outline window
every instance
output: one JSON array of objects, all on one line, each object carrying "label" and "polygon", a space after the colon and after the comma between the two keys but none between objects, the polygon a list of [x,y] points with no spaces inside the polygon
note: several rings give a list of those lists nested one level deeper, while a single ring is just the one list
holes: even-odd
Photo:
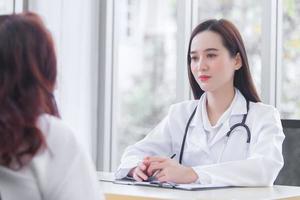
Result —
[{"label": "window", "polygon": [[176,100],[176,33],[177,29],[176,20],[176,0],[170,0],[163,1],[157,0],[140,0],[132,1],[122,0],[121,4],[115,5],[116,21],[115,33],[117,38],[114,70],[115,96],[114,105],[113,144],[113,168],[119,164],[120,158],[124,150],[128,145],[133,144],[144,137],[166,115],[169,107]]},{"label": "window", "polygon": [[300,74],[300,67],[299,69],[300,61],[300,2],[296,0],[284,0],[282,6],[283,10],[282,15],[282,25],[281,29],[282,33],[282,44],[281,49],[282,53],[282,61],[280,77],[281,82],[280,93],[280,98],[278,103],[282,118],[287,119],[300,119],[300,84],[299,80]]},{"label": "window", "polygon": [[262,47],[261,42],[262,20],[262,7],[261,1],[245,0],[229,0],[225,1],[221,0],[198,0],[197,3],[198,4],[197,9],[198,17],[195,23],[197,24],[201,21],[211,18],[216,18],[218,19],[223,18],[227,19],[231,21],[236,25],[240,32],[242,36],[245,46],[248,57],[249,66],[257,89],[260,94],[261,78],[261,69],[262,65],[261,52]]},{"label": "window", "polygon": [[0,0],[0,15],[9,14],[13,13],[14,11],[14,6],[15,2],[11,0]]},{"label": "window", "polygon": [[[248,0],[192,0],[188,1],[180,0],[127,0],[113,1],[106,0],[106,4],[112,4],[113,11],[109,19],[113,18],[113,31],[108,30],[103,41],[112,41],[113,44],[107,43],[103,52],[112,52],[111,58],[103,68],[107,71],[103,79],[112,71],[106,91],[109,93],[108,97],[100,106],[109,108],[106,113],[113,113],[108,117],[103,117],[103,123],[106,128],[103,135],[110,137],[107,142],[105,157],[110,159],[109,165],[103,170],[114,170],[118,165],[125,148],[143,138],[167,113],[169,106],[176,101],[187,100],[189,91],[186,69],[186,53],[189,36],[191,31],[199,22],[209,18],[226,18],[233,22],[242,34],[248,56],[250,68],[256,87],[264,103],[270,104],[279,108],[282,118],[300,118],[300,93],[298,92],[300,85],[296,78],[300,76],[298,64],[300,60],[300,14],[300,2],[296,0],[256,1]],[[99,160],[105,160],[98,155]]]}]

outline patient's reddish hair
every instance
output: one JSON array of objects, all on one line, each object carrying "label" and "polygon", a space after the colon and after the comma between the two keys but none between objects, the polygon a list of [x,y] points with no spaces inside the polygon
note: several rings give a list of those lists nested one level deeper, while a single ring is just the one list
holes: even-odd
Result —
[{"label": "patient's reddish hair", "polygon": [[55,101],[53,94],[57,75],[56,58],[53,42],[51,35],[44,25],[39,16],[30,12],[26,13],[0,16],[0,165],[14,169],[19,169],[26,165],[41,148],[46,146],[43,135],[37,125],[37,119],[41,114],[46,113],[56,116],[59,116]]}]

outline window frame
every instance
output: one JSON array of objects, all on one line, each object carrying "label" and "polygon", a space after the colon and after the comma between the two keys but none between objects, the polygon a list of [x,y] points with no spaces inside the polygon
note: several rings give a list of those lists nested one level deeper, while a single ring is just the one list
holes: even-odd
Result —
[{"label": "window frame", "polygon": [[[97,170],[111,171],[117,167],[117,163],[115,163],[113,158],[116,153],[113,140],[117,137],[116,132],[115,117],[115,108],[117,96],[117,90],[115,82],[116,81],[117,63],[116,57],[117,57],[116,45],[118,40],[117,35],[114,31],[116,23],[116,19],[113,13],[116,13],[115,0],[109,1],[110,0],[105,0],[100,2],[100,13],[102,13],[100,17],[100,30],[105,30],[100,33],[100,38],[99,71],[99,94],[98,117],[98,122],[97,153],[98,151],[97,160]],[[182,74],[187,74],[187,68],[181,66],[186,66],[186,55],[188,39],[192,28],[191,17],[186,14],[191,13],[192,7],[192,0],[177,0],[177,24],[181,31],[177,33],[177,42],[176,79],[176,101],[181,101],[190,98],[191,94],[189,87],[187,76],[182,76]]]},{"label": "window frame", "polygon": [[[97,152],[97,170],[111,171],[117,168],[117,163],[113,161],[113,157],[118,152],[114,152],[113,144],[113,140],[117,137],[116,133],[114,120],[116,116],[115,110],[117,90],[115,82],[116,78],[117,65],[116,54],[117,35],[114,31],[116,24],[114,15],[116,12],[115,8],[116,0],[103,0],[100,4],[100,31],[100,44],[99,88],[98,123]],[[282,14],[282,0],[268,1],[270,0],[263,0],[262,5],[262,57],[261,86],[261,96],[264,103],[272,105],[276,107],[280,106],[281,88],[281,73],[282,53],[281,42]],[[187,68],[181,66],[186,66],[186,53],[188,46],[189,37],[193,27],[198,23],[197,18],[197,12],[198,0],[177,0],[177,16],[178,32],[177,37],[176,84],[176,101],[180,101],[192,98],[187,76],[182,76],[182,74],[187,74]]]}]

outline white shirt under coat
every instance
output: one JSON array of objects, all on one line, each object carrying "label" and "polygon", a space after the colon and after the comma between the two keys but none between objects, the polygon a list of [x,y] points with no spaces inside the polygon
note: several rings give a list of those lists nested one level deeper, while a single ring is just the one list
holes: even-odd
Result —
[{"label": "white shirt under coat", "polygon": [[272,106],[261,103],[256,103],[250,102],[250,107],[247,118],[246,123],[250,129],[251,135],[251,141],[249,145],[246,141],[247,139],[247,132],[242,128],[238,128],[234,130],[229,138],[226,135],[231,126],[242,121],[243,115],[247,113],[246,100],[239,90],[236,89],[234,99],[229,107],[220,118],[215,126],[211,126],[207,116],[206,107],[206,93],[203,94],[199,100],[193,100],[175,104],[171,106],[168,114],[155,129],[148,134],[144,139],[127,148],[122,156],[121,163],[115,174],[116,178],[122,178],[126,176],[130,170],[141,162],[145,156],[151,156],[156,155],[165,156],[169,156],[176,153],[175,159],[179,160],[181,146],[187,122],[194,109],[197,107],[195,115],[190,124],[185,144],[182,162],[183,165],[193,167],[199,178],[196,182],[206,184],[225,184],[235,186],[268,186],[272,185],[283,165],[282,146],[284,135],[278,111]]}]

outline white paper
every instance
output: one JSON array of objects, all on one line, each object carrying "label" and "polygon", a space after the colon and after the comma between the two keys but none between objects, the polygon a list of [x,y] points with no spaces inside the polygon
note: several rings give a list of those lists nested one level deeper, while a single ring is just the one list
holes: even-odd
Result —
[{"label": "white paper", "polygon": [[175,188],[179,189],[190,190],[202,189],[209,188],[216,188],[229,187],[228,185],[218,184],[197,184],[191,183],[193,184],[177,184]]},{"label": "white paper", "polygon": [[149,186],[153,187],[172,188],[186,190],[195,190],[199,189],[216,188],[229,187],[229,186],[221,184],[194,184],[196,183],[188,184],[180,184],[170,183],[148,182],[144,182],[125,180],[115,180],[114,183],[119,184],[130,185]]}]

